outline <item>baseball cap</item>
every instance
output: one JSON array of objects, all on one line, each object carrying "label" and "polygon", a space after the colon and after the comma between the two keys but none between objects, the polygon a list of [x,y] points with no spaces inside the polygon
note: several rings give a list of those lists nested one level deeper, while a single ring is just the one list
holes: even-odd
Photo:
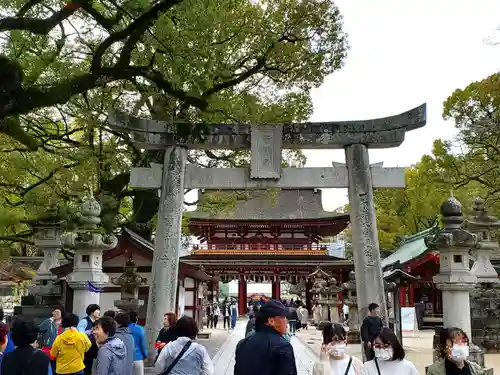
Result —
[{"label": "baseball cap", "polygon": [[288,315],[288,311],[286,307],[278,300],[270,300],[261,306],[259,310],[259,315],[266,318],[279,317],[287,317]]}]

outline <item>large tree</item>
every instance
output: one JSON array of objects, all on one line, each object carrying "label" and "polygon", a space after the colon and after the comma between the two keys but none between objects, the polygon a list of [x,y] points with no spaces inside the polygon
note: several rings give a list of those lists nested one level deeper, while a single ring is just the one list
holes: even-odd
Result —
[{"label": "large tree", "polygon": [[483,80],[471,83],[463,89],[457,89],[444,103],[443,118],[454,120],[459,131],[458,136],[459,151],[451,142],[444,143],[440,157],[440,165],[452,172],[449,177],[454,186],[458,187],[478,184],[484,188],[483,198],[487,199],[495,207],[500,206],[500,74],[493,74]]},{"label": "large tree", "polygon": [[[255,2],[248,0],[210,2],[206,0],[164,1],[94,1],[74,0],[63,4],[57,0],[34,1],[0,1],[0,31],[2,36],[0,66],[0,110],[1,156],[0,211],[9,212],[7,223],[0,223],[0,233],[4,238],[25,237],[26,227],[20,224],[20,219],[49,211],[71,213],[80,198],[92,191],[104,206],[104,220],[107,228],[113,228],[120,219],[147,226],[145,233],[150,233],[157,205],[155,192],[135,192],[128,189],[128,173],[131,166],[144,165],[162,158],[161,153],[140,151],[134,148],[126,137],[109,129],[106,122],[106,110],[112,106],[133,115],[169,121],[236,122],[279,122],[307,120],[312,110],[310,89],[321,84],[325,76],[341,67],[346,54],[347,43],[338,9],[328,0],[284,0]],[[192,152],[189,161],[208,167],[246,164],[249,153],[222,152]],[[287,154],[296,163],[304,162],[303,156],[297,152]]]},{"label": "large tree", "polygon": [[424,155],[419,163],[406,169],[405,174],[406,187],[402,189],[376,189],[374,195],[377,217],[380,248],[384,250],[391,250],[397,247],[402,237],[414,234],[429,228],[438,223],[440,216],[440,207],[452,193],[464,205],[464,211],[468,213],[472,210],[473,198],[482,194],[481,186],[473,185],[456,187],[449,179],[449,175],[454,173],[449,164],[447,169],[443,167],[443,143],[438,139],[435,143],[432,155]]}]

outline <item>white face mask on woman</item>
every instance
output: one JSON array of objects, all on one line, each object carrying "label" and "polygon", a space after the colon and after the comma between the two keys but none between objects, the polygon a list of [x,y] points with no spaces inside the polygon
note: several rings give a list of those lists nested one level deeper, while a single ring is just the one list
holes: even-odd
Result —
[{"label": "white face mask on woman", "polygon": [[469,355],[469,346],[464,344],[454,344],[451,351],[451,359],[454,361],[464,361]]},{"label": "white face mask on woman", "polygon": [[375,357],[378,359],[385,361],[387,361],[392,360],[393,356],[393,349],[391,348],[374,348]]},{"label": "white face mask on woman", "polygon": [[346,344],[344,343],[337,343],[335,344],[331,344],[327,346],[327,352],[329,356],[334,357],[342,357],[345,355],[346,351]]}]

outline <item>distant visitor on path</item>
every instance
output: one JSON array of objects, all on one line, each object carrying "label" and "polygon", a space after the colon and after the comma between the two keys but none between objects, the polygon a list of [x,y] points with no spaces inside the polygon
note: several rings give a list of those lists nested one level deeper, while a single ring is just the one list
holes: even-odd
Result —
[{"label": "distant visitor on path", "polygon": [[299,309],[301,322],[301,328],[304,329],[308,329],[309,312],[305,306],[301,305]]},{"label": "distant visitor on path", "polygon": [[451,327],[443,330],[440,335],[440,346],[439,359],[428,368],[427,375],[453,375],[457,374],[476,375],[484,375],[485,373],[484,369],[477,364],[466,359],[469,355],[469,339],[466,333],[461,328]]},{"label": "distant visitor on path", "polygon": [[216,329],[218,324],[219,316],[221,315],[221,311],[217,303],[214,304],[213,319],[213,328]]},{"label": "distant visitor on path", "polygon": [[226,298],[222,304],[222,312],[221,310],[223,317],[223,328],[229,330],[230,328],[230,305]]},{"label": "distant visitor on path", "polygon": [[255,327],[255,332],[239,342],[236,348],[235,357],[234,375],[297,375],[297,371],[293,349],[290,343],[283,337],[287,332],[287,322],[288,310],[280,301],[272,300],[261,306],[256,318]]},{"label": "distant visitor on path", "polygon": [[320,355],[320,361],[314,364],[312,375],[361,375],[363,363],[359,359],[349,356],[346,351],[347,347],[347,337],[345,329],[342,325],[329,323],[323,329],[323,342]]},{"label": "distant visitor on path", "polygon": [[231,325],[231,329],[233,329],[234,330],[236,323],[237,320],[239,315],[238,308],[235,301],[232,301],[230,307],[230,313]]},{"label": "distant visitor on path", "polygon": [[374,358],[374,352],[371,345],[376,335],[381,332],[383,327],[383,323],[379,315],[379,305],[375,303],[370,303],[368,307],[368,316],[365,317],[362,323],[361,330],[361,338],[363,343],[363,347],[367,362]]},{"label": "distant visitor on path", "polygon": [[213,364],[205,347],[195,342],[194,341],[198,333],[198,328],[196,323],[192,317],[184,316],[177,321],[175,328],[176,332],[179,337],[177,340],[168,343],[162,350],[155,364],[155,373],[159,375],[165,374],[172,375],[213,375],[214,371]]},{"label": "distant visitor on path", "polygon": [[381,332],[372,340],[372,345],[375,355],[374,359],[364,363],[363,366],[362,375],[420,375],[413,363],[405,359],[405,352],[401,344],[392,330],[388,328],[383,328]]}]

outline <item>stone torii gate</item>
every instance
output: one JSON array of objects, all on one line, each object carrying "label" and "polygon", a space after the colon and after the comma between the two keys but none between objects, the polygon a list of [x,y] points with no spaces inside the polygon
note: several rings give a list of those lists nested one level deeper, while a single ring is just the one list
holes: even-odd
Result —
[{"label": "stone torii gate", "polygon": [[[164,165],[152,164],[150,168],[132,168],[130,182],[134,189],[161,189],[155,241],[155,249],[147,313],[147,332],[149,347],[152,351],[157,331],[161,328],[164,313],[175,309],[178,274],[178,269],[184,189],[255,189],[278,188],[348,188],[355,269],[364,271],[357,273],[357,295],[360,317],[365,317],[369,302],[380,303],[382,317],[386,322],[387,316],[373,197],[373,188],[404,188],[404,168],[383,168],[381,163],[370,165],[368,148],[389,148],[401,145],[405,137],[405,132],[422,127],[426,122],[426,104],[392,117],[360,121],[255,125],[239,124],[206,124],[176,123],[134,118],[111,109],[108,120],[114,129],[129,134],[132,142],[139,148],[149,150],[165,150]],[[251,150],[251,168],[203,168],[187,163],[188,149],[206,149]],[[346,164],[333,163],[332,167],[316,168],[282,168],[282,149],[336,149],[345,148]]]}]

